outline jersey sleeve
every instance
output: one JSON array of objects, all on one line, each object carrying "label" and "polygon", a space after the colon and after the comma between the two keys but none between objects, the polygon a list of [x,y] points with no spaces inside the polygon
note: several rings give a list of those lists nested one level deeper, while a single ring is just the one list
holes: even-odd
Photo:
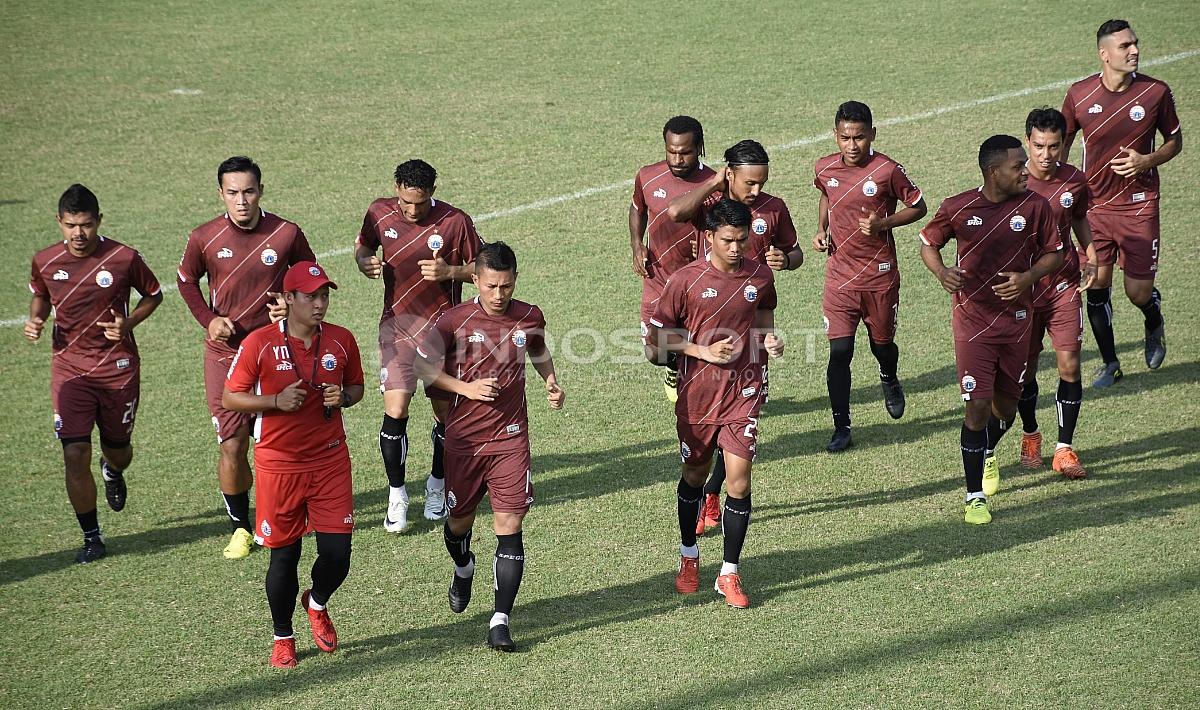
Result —
[{"label": "jersey sleeve", "polygon": [[373,210],[369,209],[363,219],[362,225],[355,240],[357,245],[363,246],[374,251],[378,250],[380,246],[380,242],[378,233],[376,229],[376,219],[373,214]]},{"label": "jersey sleeve", "polygon": [[1164,85],[1164,89],[1157,112],[1158,118],[1156,125],[1157,129],[1165,136],[1171,136],[1180,131],[1181,127],[1180,121],[1178,117],[1173,93],[1170,88]]},{"label": "jersey sleeve", "polygon": [[649,321],[657,327],[670,329],[680,327],[684,320],[686,311],[685,307],[686,293],[683,284],[684,280],[673,275],[667,281],[654,314]]},{"label": "jersey sleeve", "polygon": [[29,287],[33,295],[46,299],[49,299],[50,294],[35,258],[32,262],[31,267],[31,273]]},{"label": "jersey sleeve", "polygon": [[1086,214],[1091,205],[1091,196],[1090,189],[1085,182],[1081,182],[1072,207],[1072,218],[1077,219],[1086,218]]},{"label": "jersey sleeve", "polygon": [[1065,118],[1066,122],[1066,135],[1070,136],[1076,133],[1080,127],[1075,114],[1074,86],[1072,86],[1068,91],[1064,99],[1061,111]]},{"label": "jersey sleeve", "polygon": [[908,174],[903,165],[896,163],[893,167],[890,177],[890,188],[893,195],[902,203],[910,207],[915,206],[922,198],[922,193]]},{"label": "jersey sleeve", "polygon": [[152,296],[161,293],[161,285],[140,252],[135,251],[134,257],[131,261],[129,277],[131,286],[142,296]]},{"label": "jersey sleeve", "polygon": [[814,171],[813,185],[822,195],[827,197],[826,186],[820,178],[819,171],[820,165],[820,161],[818,161],[814,164],[813,173]]},{"label": "jersey sleeve", "polygon": [[180,295],[195,319],[201,326],[207,328],[209,324],[217,315],[209,305],[200,289],[199,280],[207,274],[206,259],[199,239],[194,232],[188,239],[177,272],[177,284]]},{"label": "jersey sleeve", "polygon": [[317,258],[311,247],[303,230],[297,225],[295,238],[292,245],[291,252],[288,264],[293,265],[300,262],[309,261],[317,262]]},{"label": "jersey sleeve", "polygon": [[1038,257],[1050,253],[1063,250],[1063,245],[1052,210],[1047,203],[1039,206],[1037,218],[1037,241],[1039,248]]},{"label": "jersey sleeve", "polygon": [[773,239],[773,245],[785,253],[789,253],[797,247],[798,243],[796,230],[788,209],[781,199],[781,207],[778,222]]},{"label": "jersey sleeve", "polygon": [[757,303],[757,310],[763,310],[772,311],[776,309],[778,304],[777,292],[773,276],[765,287],[760,291]]},{"label": "jersey sleeve", "polygon": [[458,252],[459,256],[459,265],[467,265],[473,262],[478,255],[484,242],[478,233],[472,219],[464,213],[462,221],[462,228],[459,234]]},{"label": "jersey sleeve", "polygon": [[955,236],[949,212],[946,208],[946,202],[943,202],[933,218],[919,233],[922,243],[939,249]]},{"label": "jersey sleeve", "polygon": [[634,180],[632,199],[632,206],[639,212],[646,213],[647,206],[644,198],[642,180],[642,174],[640,170]]},{"label": "jersey sleeve", "polygon": [[259,350],[260,351],[259,339],[253,332],[240,345],[227,375],[226,388],[232,392],[252,392],[260,378]]}]

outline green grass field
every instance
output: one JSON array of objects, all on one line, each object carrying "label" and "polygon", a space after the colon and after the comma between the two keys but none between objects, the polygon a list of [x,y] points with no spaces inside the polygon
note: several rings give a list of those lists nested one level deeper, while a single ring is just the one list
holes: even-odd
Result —
[{"label": "green grass field", "polygon": [[[947,296],[920,265],[915,226],[899,231],[904,288],[899,340],[909,413],[898,423],[886,417],[863,338],[855,361],[855,449],[831,458],[820,313],[823,256],[780,278],[778,321],[791,350],[773,370],[755,477],[755,516],[741,567],[754,607],[735,612],[706,590],[683,599],[671,587],[677,557],[675,424],[653,368],[615,345],[633,339],[640,287],[629,266],[626,179],[663,155],[659,129],[668,116],[689,112],[704,121],[711,159],[745,136],[772,148],[770,191],[788,200],[804,244],[816,226],[811,163],[835,148],[826,135],[838,102],[866,100],[882,123],[875,147],[905,162],[930,204],[977,184],[976,146],[991,133],[1019,133],[1032,106],[1061,104],[1067,82],[1096,70],[1094,28],[1111,16],[1130,18],[1141,39],[1145,72],[1172,84],[1187,136],[1200,135],[1200,53],[1200,8],[1187,0],[1117,3],[818,2],[799,4],[429,3],[16,3],[0,5],[0,309],[5,411],[0,447],[0,613],[11,631],[0,673],[0,707],[905,707],[1183,707],[1192,704],[1200,672],[1196,619],[1200,604],[1200,402],[1200,255],[1197,145],[1164,168],[1162,291],[1171,353],[1158,373],[1142,363],[1140,314],[1122,297],[1113,298],[1126,379],[1108,392],[1088,390],[1076,442],[1092,477],[1079,483],[1016,468],[1018,436],[1001,443],[1005,477],[990,527],[963,525],[959,419]],[[232,154],[249,153],[264,167],[265,207],[301,224],[340,285],[329,318],[356,331],[372,373],[381,285],[358,276],[348,250],[370,199],[387,193],[396,163],[420,155],[439,169],[439,196],[477,216],[484,238],[509,242],[522,260],[518,297],[541,304],[556,335],[593,327],[606,345],[578,333],[556,351],[568,409],[551,414],[539,393],[531,403],[536,504],[525,526],[529,559],[512,626],[522,653],[501,656],[484,648],[491,576],[483,568],[471,610],[457,617],[445,608],[450,569],[439,528],[423,520],[401,538],[382,532],[387,487],[375,442],[382,402],[375,392],[347,415],[359,519],[351,575],[331,605],[343,647],[334,655],[317,654],[298,614],[299,668],[283,673],[267,667],[271,627],[262,588],[268,553],[231,563],[220,556],[229,532],[215,483],[215,448],[201,384],[202,333],[174,291],[137,334],[145,362],[128,509],[100,514],[111,556],[86,568],[72,564],[80,535],[67,502],[48,396],[49,344],[21,338],[30,256],[59,237],[52,216],[59,192],[76,180],[98,192],[108,235],[140,248],[164,283],[171,283],[188,230],[219,213],[214,166]],[[417,493],[429,455],[427,406],[415,407],[410,487]],[[720,538],[702,539],[702,581],[717,574]],[[495,549],[484,514],[474,548],[482,561]],[[1042,393],[1054,392],[1051,359],[1042,358]],[[1054,426],[1053,401],[1043,396],[1042,427]],[[545,207],[524,206],[591,189]],[[1089,341],[1084,375],[1098,363]]]}]

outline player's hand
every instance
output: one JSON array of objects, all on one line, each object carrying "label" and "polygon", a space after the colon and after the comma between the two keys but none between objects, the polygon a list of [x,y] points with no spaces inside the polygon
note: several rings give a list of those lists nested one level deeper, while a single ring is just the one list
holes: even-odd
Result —
[{"label": "player's hand", "polygon": [[24,327],[24,336],[31,341],[38,341],[44,328],[45,320],[39,317],[33,317],[26,320]]},{"label": "player's hand", "polygon": [[417,263],[422,275],[423,279],[427,281],[443,281],[449,279],[451,275],[450,267],[446,261],[438,256],[438,250],[434,250],[431,259],[418,261]]},{"label": "player's hand", "polygon": [[866,207],[860,206],[861,215],[858,221],[859,231],[866,236],[870,236],[883,231],[883,219],[876,213],[867,209]]},{"label": "player's hand", "polygon": [[765,256],[768,267],[776,271],[783,270],[787,263],[786,255],[783,251],[772,245],[767,251]]},{"label": "player's hand", "polygon": [[707,346],[700,346],[699,351],[700,359],[715,364],[725,364],[731,361],[733,358],[734,349],[732,343],[732,335]]},{"label": "player's hand", "polygon": [[831,241],[826,231],[822,230],[818,230],[813,238],[812,243],[814,250],[821,252],[825,252],[830,251]]},{"label": "player's hand", "polygon": [[1024,292],[1030,288],[1031,282],[1029,275],[1030,272],[999,272],[998,276],[1006,279],[1004,282],[993,286],[993,290],[1002,300],[1009,301],[1016,299]]},{"label": "player's hand", "polygon": [[1077,291],[1082,292],[1088,290],[1095,281],[1097,276],[1098,269],[1094,261],[1090,261],[1082,270],[1081,281]]},{"label": "player's hand", "polygon": [[725,192],[728,188],[728,180],[730,169],[726,166],[711,166],[716,173],[709,181],[710,192]]},{"label": "player's hand", "polygon": [[632,254],[633,272],[643,278],[648,278],[648,272],[647,268],[648,262],[648,252],[643,242],[639,240],[632,244]]},{"label": "player's hand", "polygon": [[234,324],[230,318],[222,316],[217,316],[208,323],[208,334],[210,340],[221,342],[227,341],[234,333]]},{"label": "player's hand", "polygon": [[466,386],[460,394],[472,400],[490,402],[495,401],[498,395],[500,389],[497,378],[483,378],[466,384]]},{"label": "player's hand", "polygon": [[343,402],[342,397],[342,390],[341,386],[334,384],[325,384],[320,386],[322,387],[322,398],[323,406],[328,407],[341,407]]},{"label": "player's hand", "polygon": [[379,258],[374,253],[369,256],[361,259],[356,259],[358,267],[361,273],[368,278],[373,279],[378,279],[382,273],[382,263]]},{"label": "player's hand", "polygon": [[554,379],[546,380],[545,386],[547,391],[547,397],[550,407],[555,410],[562,409],[566,395],[565,391],[560,387]]},{"label": "player's hand", "polygon": [[784,342],[773,332],[765,335],[763,344],[768,356],[774,359],[782,358],[784,351]]},{"label": "player's hand", "polygon": [[277,408],[285,412],[293,412],[299,409],[302,405],[305,399],[307,393],[302,381],[298,380],[291,384],[275,396],[275,403]]},{"label": "player's hand", "polygon": [[964,285],[964,280],[967,273],[965,270],[958,267],[944,267],[939,275],[939,280],[946,291],[953,294],[962,289]]},{"label": "player's hand", "polygon": [[110,308],[109,311],[111,320],[107,321],[97,321],[96,325],[104,329],[104,334],[105,338],[111,341],[121,341],[128,334],[125,317],[114,310]]},{"label": "player's hand", "polygon": [[1114,172],[1123,177],[1132,177],[1143,173],[1152,168],[1148,156],[1127,147],[1122,147],[1117,157],[1110,161],[1110,166]]},{"label": "player's hand", "polygon": [[271,323],[277,323],[287,317],[288,313],[288,307],[282,293],[268,292],[267,295],[269,299],[266,305],[268,310]]}]

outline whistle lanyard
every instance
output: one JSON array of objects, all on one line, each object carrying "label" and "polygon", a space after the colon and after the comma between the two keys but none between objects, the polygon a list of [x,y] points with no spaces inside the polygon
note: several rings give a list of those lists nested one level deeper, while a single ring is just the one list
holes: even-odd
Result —
[{"label": "whistle lanyard", "polygon": [[287,319],[283,319],[283,330],[285,351],[288,362],[300,380],[314,389],[319,389],[316,382],[318,370],[318,362],[320,359],[321,335],[321,329],[319,325],[317,326],[313,350],[314,352],[312,371],[310,380],[306,382],[301,375],[297,364],[292,356],[287,325]]}]

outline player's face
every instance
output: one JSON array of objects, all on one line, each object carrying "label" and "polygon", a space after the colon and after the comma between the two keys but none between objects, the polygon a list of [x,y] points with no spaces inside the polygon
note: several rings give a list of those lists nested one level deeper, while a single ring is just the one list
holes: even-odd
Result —
[{"label": "player's face", "polygon": [[230,217],[238,226],[249,229],[253,228],[257,223],[260,217],[259,203],[262,193],[262,186],[251,171],[222,174],[219,193],[222,200]]},{"label": "player's face", "polygon": [[748,238],[748,228],[725,225],[720,227],[714,232],[705,230],[705,235],[710,247],[711,258],[723,264],[731,270],[737,268],[742,258]]},{"label": "player's face", "polygon": [[734,168],[726,168],[729,198],[749,206],[754,203],[767,181],[769,176],[768,165],[744,165]]},{"label": "player's face", "polygon": [[89,213],[77,213],[67,212],[56,217],[69,251],[73,256],[85,256],[91,254],[96,248],[99,242],[99,228],[102,216]]},{"label": "player's face", "polygon": [[1100,43],[1099,50],[1101,61],[1115,71],[1129,73],[1137,70],[1139,58],[1138,40],[1131,27],[1103,38]]},{"label": "player's face", "polygon": [[1029,173],[1026,163],[1027,157],[1024,148],[1014,148],[1009,150],[1007,156],[1004,160],[990,168],[991,172],[993,185],[1001,192],[1011,196],[1020,194],[1026,190]]},{"label": "player's face", "polygon": [[492,315],[499,315],[506,311],[514,293],[517,274],[515,270],[499,271],[480,265],[472,276],[473,281],[479,292],[479,299],[486,312]]},{"label": "player's face", "polygon": [[397,192],[399,209],[402,217],[406,222],[414,224],[418,223],[428,215],[432,207],[432,199],[435,188],[430,190],[426,190],[405,185],[397,185]]},{"label": "player's face", "polygon": [[328,286],[323,286],[313,293],[289,292],[284,296],[289,308],[287,317],[295,322],[310,326],[322,322],[329,306],[330,290]]},{"label": "player's face", "polygon": [[1044,131],[1035,127],[1027,137],[1026,142],[1030,157],[1030,161],[1042,175],[1053,171],[1058,163],[1063,145],[1062,134],[1058,131]]},{"label": "player's face", "polygon": [[665,143],[666,159],[671,172],[675,177],[685,178],[694,172],[699,164],[699,152],[694,133],[687,133],[682,135],[669,132],[665,135]]},{"label": "player's face", "polygon": [[835,138],[844,162],[848,165],[859,165],[865,162],[870,153],[870,146],[875,138],[876,132],[874,127],[870,127],[860,122],[841,121],[835,127]]}]

